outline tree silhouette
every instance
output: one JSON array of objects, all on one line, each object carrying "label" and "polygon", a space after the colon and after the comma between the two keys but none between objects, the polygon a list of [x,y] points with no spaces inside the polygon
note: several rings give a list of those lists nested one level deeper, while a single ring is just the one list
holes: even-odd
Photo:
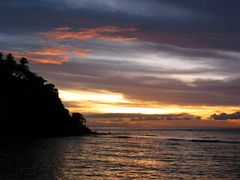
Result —
[{"label": "tree silhouette", "polygon": [[28,66],[25,65],[29,63],[28,62],[27,59],[23,57],[23,58],[20,59],[20,63],[22,67],[23,66],[27,68],[28,70]]},{"label": "tree silhouette", "polygon": [[64,106],[59,98],[58,91],[53,84],[49,83],[43,78],[30,71],[28,66],[28,62],[26,58],[21,58],[18,63],[11,54],[4,56],[0,52],[0,81],[1,85],[0,92],[0,136],[67,136],[88,134],[92,134],[92,132],[85,124],[86,120],[81,113],[74,113],[70,115],[68,110]]},{"label": "tree silhouette", "polygon": [[71,117],[73,121],[80,122],[78,123],[85,124],[86,123],[86,119],[85,118],[82,114],[78,113],[72,113],[72,117]]},{"label": "tree silhouette", "polygon": [[3,55],[4,54],[0,53],[0,61],[2,61]]}]

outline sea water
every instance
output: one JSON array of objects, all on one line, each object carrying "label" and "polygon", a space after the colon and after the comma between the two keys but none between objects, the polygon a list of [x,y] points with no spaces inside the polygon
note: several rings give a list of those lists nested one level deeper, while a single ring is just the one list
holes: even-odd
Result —
[{"label": "sea water", "polygon": [[103,132],[111,132],[111,134],[94,136],[38,139],[1,139],[0,150],[0,180],[11,179],[76,179],[112,179],[110,180],[119,179],[240,179],[240,130],[238,129],[187,130],[179,129],[138,129],[112,128],[98,129],[98,131]]}]

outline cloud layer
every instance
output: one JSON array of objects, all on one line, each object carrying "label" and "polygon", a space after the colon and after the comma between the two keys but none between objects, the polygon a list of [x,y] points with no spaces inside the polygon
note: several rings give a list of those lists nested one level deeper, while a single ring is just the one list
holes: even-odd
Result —
[{"label": "cloud layer", "polygon": [[51,39],[60,40],[70,39],[79,40],[86,40],[95,38],[98,39],[108,41],[112,40],[113,41],[123,41],[132,40],[136,40],[139,38],[133,37],[126,37],[118,35],[115,34],[118,34],[128,32],[134,32],[138,30],[135,28],[122,28],[114,26],[101,26],[103,27],[91,28],[85,29],[87,28],[85,28],[79,31],[73,32],[75,31],[71,31],[69,27],[65,27],[57,28],[53,31],[51,32],[43,33],[43,37],[44,36]]},{"label": "cloud layer", "polygon": [[[239,0],[203,0],[199,1],[181,0],[123,0],[41,0],[37,1],[17,0],[10,1],[0,1],[0,20],[2,25],[0,31],[0,51],[6,53],[10,52],[19,57],[24,56],[34,63],[29,64],[34,70],[54,83],[62,90],[119,94],[132,105],[119,103],[119,106],[127,107],[134,106],[141,108],[147,104],[151,104],[153,108],[161,108],[165,106],[181,106],[194,108],[194,106],[211,107],[222,106],[228,108],[232,107],[239,108],[240,104],[239,97],[240,85],[240,45],[239,36],[240,28],[239,19],[240,13],[239,8],[240,4]],[[74,102],[67,102],[69,106],[75,106]],[[85,107],[91,109],[91,103]]]}]

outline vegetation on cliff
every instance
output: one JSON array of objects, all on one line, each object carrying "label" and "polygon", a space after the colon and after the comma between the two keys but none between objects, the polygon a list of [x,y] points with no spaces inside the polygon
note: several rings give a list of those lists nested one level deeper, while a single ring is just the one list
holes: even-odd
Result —
[{"label": "vegetation on cliff", "polygon": [[79,135],[92,134],[92,131],[85,125],[86,119],[79,113],[74,113],[70,115],[69,111],[65,108],[59,97],[58,92],[54,85],[49,83],[43,78],[30,71],[28,66],[28,62],[26,58],[22,58],[17,62],[11,54],[4,56],[0,52],[0,84],[1,82],[0,91],[0,136],[42,136],[46,137],[53,136],[75,136]]}]

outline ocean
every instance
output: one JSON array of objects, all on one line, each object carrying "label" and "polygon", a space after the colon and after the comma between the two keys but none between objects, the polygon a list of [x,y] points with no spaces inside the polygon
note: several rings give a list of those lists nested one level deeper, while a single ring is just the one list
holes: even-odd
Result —
[{"label": "ocean", "polygon": [[12,139],[10,140],[2,139],[0,146],[0,180],[15,180],[52,179],[67,179],[71,180],[78,179],[92,179],[96,180],[105,179],[115,180],[116,179],[154,179],[240,179],[240,129],[213,129],[209,130],[177,129],[136,129],[114,128],[98,128],[97,130],[104,133],[111,132],[111,134],[94,136],[50,138],[44,139]]}]

